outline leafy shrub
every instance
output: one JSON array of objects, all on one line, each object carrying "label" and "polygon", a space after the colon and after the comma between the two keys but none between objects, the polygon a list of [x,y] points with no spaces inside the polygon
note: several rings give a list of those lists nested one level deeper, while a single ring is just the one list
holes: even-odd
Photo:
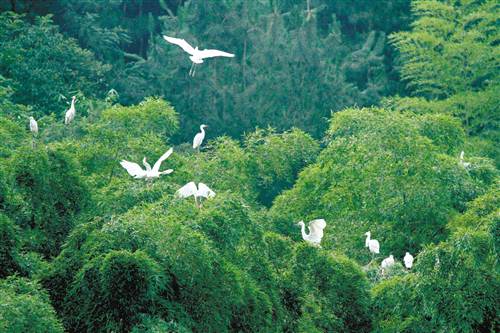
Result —
[{"label": "leafy shrub", "polygon": [[133,326],[139,322],[138,315],[145,312],[149,312],[158,298],[160,293],[165,292],[166,279],[159,267],[154,261],[141,251],[131,252],[124,250],[112,251],[101,257],[96,258],[86,264],[76,277],[67,296],[65,315],[65,320],[70,328],[75,331],[103,331],[115,330],[121,332],[130,331]]},{"label": "leafy shrub", "polygon": [[41,332],[52,333],[63,332],[63,327],[57,318],[47,295],[36,282],[12,276],[4,280],[0,280],[0,298],[1,302],[0,309],[0,331],[8,333],[33,332]]},{"label": "leafy shrub", "polygon": [[0,278],[4,278],[18,270],[18,264],[16,259],[17,253],[19,246],[19,239],[18,232],[19,232],[13,222],[6,216],[0,212]]},{"label": "leafy shrub", "polygon": [[32,105],[37,117],[54,112],[62,115],[67,106],[61,104],[59,100],[61,95],[68,96],[70,92],[81,91],[86,95],[94,96],[104,89],[104,74],[108,71],[107,67],[95,60],[92,53],[79,47],[74,39],[67,38],[60,34],[49,16],[35,18],[34,24],[28,23],[26,17],[10,12],[4,12],[0,17],[0,42],[2,46],[2,52],[0,52],[0,74],[11,80],[13,90],[12,101],[21,104]]},{"label": "leafy shrub", "polygon": [[374,332],[428,332],[432,331],[461,332],[493,332],[498,324],[498,311],[500,304],[497,297],[500,286],[500,280],[495,269],[495,258],[491,236],[483,232],[461,231],[452,236],[450,240],[427,248],[419,254],[413,273],[385,281],[374,288]]},{"label": "leafy shrub", "polygon": [[72,229],[75,217],[89,203],[89,193],[73,160],[63,150],[40,147],[36,149],[26,148],[17,150],[10,160],[9,165],[9,171],[12,193],[7,198],[5,205],[7,213],[24,231],[25,238],[28,243],[29,248],[40,252],[47,256],[56,256],[66,236]]},{"label": "leafy shrub", "polygon": [[467,189],[462,185],[472,179],[458,164],[458,159],[441,154],[428,138],[421,136],[419,130],[419,118],[378,109],[351,109],[334,114],[327,137],[329,144],[321,153],[316,163],[304,168],[294,187],[278,197],[269,213],[277,230],[299,240],[300,230],[294,225],[297,221],[324,218],[328,221],[325,231],[324,246],[342,250],[358,259],[369,261],[369,252],[364,246],[364,233],[370,229],[373,237],[381,242],[381,254],[401,256],[407,251],[415,252],[423,244],[443,239],[446,235],[445,225],[460,198],[470,199],[479,194],[474,190],[470,196],[463,194]]},{"label": "leafy shrub", "polygon": [[350,332],[368,332],[370,327],[370,316],[369,309],[370,299],[368,291],[368,282],[357,264],[343,256],[334,255],[306,244],[300,244],[297,249],[292,271],[292,282],[291,286],[295,291],[300,310],[297,325],[300,331],[304,330],[303,324],[309,327],[313,325],[319,332],[331,332],[335,331]]},{"label": "leafy shrub", "polygon": [[312,163],[319,152],[319,144],[309,135],[298,129],[292,129],[291,131],[278,134],[271,129],[266,131],[258,130],[248,135],[245,141],[245,150],[249,156],[249,172],[255,180],[255,186],[259,194],[258,201],[266,205],[270,206],[274,198],[283,190],[291,187],[301,169],[308,164]]}]

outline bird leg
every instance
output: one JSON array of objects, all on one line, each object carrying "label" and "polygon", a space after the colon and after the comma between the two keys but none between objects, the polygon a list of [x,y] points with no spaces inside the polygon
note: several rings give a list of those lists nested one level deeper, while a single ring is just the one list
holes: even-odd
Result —
[{"label": "bird leg", "polygon": [[193,69],[194,71],[195,63],[193,62],[189,71],[189,76],[194,76]]}]

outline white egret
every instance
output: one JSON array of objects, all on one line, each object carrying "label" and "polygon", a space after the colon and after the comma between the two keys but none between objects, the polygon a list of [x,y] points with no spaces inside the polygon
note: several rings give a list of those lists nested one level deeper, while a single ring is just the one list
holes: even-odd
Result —
[{"label": "white egret", "polygon": [[364,234],[367,236],[365,242],[365,247],[367,247],[372,254],[372,261],[375,254],[379,254],[380,246],[378,240],[369,238],[371,237],[371,232],[369,231]]},{"label": "white egret", "polygon": [[323,219],[316,219],[309,222],[308,226],[309,230],[309,234],[306,234],[305,229],[305,225],[303,221],[298,222],[297,225],[301,227],[302,238],[309,243],[316,246],[319,246],[324,234],[323,230],[326,226],[326,221]]},{"label": "white egret", "polygon": [[384,273],[385,269],[390,267],[394,265],[395,263],[395,261],[393,255],[391,254],[390,256],[384,259],[381,263],[382,273]]},{"label": "white egret", "polygon": [[193,149],[198,149],[199,152],[200,148],[205,136],[205,132],[204,128],[209,127],[206,125],[202,124],[200,127],[201,132],[196,134],[193,140]]},{"label": "white egret", "polygon": [[198,197],[211,198],[217,194],[208,187],[208,186],[200,182],[197,187],[194,181],[188,183],[176,191],[176,196],[180,198],[186,198],[190,196],[193,196],[197,207],[201,207],[201,203],[198,203]]},{"label": "white egret", "polygon": [[414,257],[408,252],[407,251],[404,257],[404,262],[405,266],[407,269],[411,269],[412,265],[413,265]]},{"label": "white egret", "polygon": [[459,164],[465,168],[466,168],[466,169],[470,167],[471,163],[465,162],[464,161],[464,151],[461,151],[461,153],[459,159],[460,159]]},{"label": "white egret", "polygon": [[171,148],[161,156],[154,165],[153,168],[147,163],[146,158],[143,159],[143,163],[147,169],[145,170],[143,169],[136,163],[123,160],[120,163],[123,168],[125,168],[128,173],[132,176],[137,179],[145,178],[146,180],[150,180],[154,178],[157,178],[164,174],[169,174],[173,172],[172,168],[163,171],[159,171],[161,165],[163,161],[169,157],[173,153],[173,148]]},{"label": "white egret", "polygon": [[65,116],[65,124],[67,125],[74,119],[75,115],[76,112],[75,107],[76,96],[72,96],[72,100],[70,108],[66,111]]},{"label": "white egret", "polygon": [[29,119],[30,122],[29,123],[30,130],[34,135],[38,134],[38,126],[37,121],[33,118],[35,117],[30,116]]},{"label": "white egret", "polygon": [[168,42],[176,45],[182,48],[186,52],[190,54],[189,58],[193,63],[189,72],[189,76],[194,76],[195,72],[195,68],[196,64],[200,64],[204,62],[203,59],[207,58],[223,56],[221,57],[234,57],[234,54],[229,53],[218,50],[213,49],[209,49],[199,50],[198,47],[193,48],[192,46],[183,39],[175,38],[163,35],[163,38]]}]

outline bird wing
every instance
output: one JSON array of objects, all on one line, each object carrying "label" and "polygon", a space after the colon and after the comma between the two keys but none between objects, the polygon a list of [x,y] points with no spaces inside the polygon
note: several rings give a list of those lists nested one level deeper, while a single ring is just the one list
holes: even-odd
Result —
[{"label": "bird wing", "polygon": [[377,255],[378,254],[380,249],[380,245],[378,241],[379,240],[372,239],[374,240],[370,240],[370,245],[369,243],[370,249],[373,249],[373,253],[374,251]]},{"label": "bird wing", "polygon": [[196,184],[193,182],[189,182],[178,190],[176,192],[176,196],[181,198],[185,198],[196,194],[197,192]]},{"label": "bird wing", "polygon": [[192,55],[195,53],[195,49],[183,39],[175,38],[167,36],[164,35],[163,38],[168,42],[176,45],[180,47],[186,52]]},{"label": "bird wing", "polygon": [[205,49],[199,51],[198,54],[200,58],[208,58],[221,56],[224,57],[234,57],[235,55],[233,54],[218,50],[212,49]]},{"label": "bird wing", "polygon": [[154,172],[158,172],[161,165],[163,161],[169,157],[172,153],[173,152],[173,148],[171,148],[161,156],[156,162],[153,167],[152,171]]},{"label": "bird wing", "polygon": [[34,132],[37,132],[38,130],[38,126],[36,120],[32,119],[30,121],[30,130]]},{"label": "bird wing", "polygon": [[211,190],[208,186],[203,183],[199,182],[198,187],[197,196],[202,196],[206,198],[210,198],[215,196],[215,192]]},{"label": "bird wing", "polygon": [[204,138],[204,137],[203,133],[197,133],[194,138],[193,141],[193,149],[194,149],[198,148],[201,144]]},{"label": "bird wing", "polygon": [[149,163],[146,161],[146,157],[144,157],[143,160],[143,165],[145,166],[146,170],[147,171],[151,171],[151,167]]},{"label": "bird wing", "polygon": [[132,176],[136,178],[141,178],[145,176],[145,171],[136,163],[131,162],[124,160],[123,159],[120,163],[123,168],[125,168],[128,173]]},{"label": "bird wing", "polygon": [[386,268],[388,264],[388,259],[386,258],[382,260],[381,265],[382,268]]},{"label": "bird wing", "polygon": [[322,238],[323,236],[323,230],[326,226],[326,221],[323,219],[317,219],[312,221],[308,224],[310,232],[310,235],[312,235],[315,237]]}]

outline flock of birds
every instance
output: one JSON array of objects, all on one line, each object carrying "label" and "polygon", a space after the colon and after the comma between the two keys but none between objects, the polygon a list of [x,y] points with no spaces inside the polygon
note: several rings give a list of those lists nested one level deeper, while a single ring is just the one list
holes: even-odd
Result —
[{"label": "flock of birds", "polygon": [[[305,224],[302,220],[296,224],[301,227],[301,233],[304,240],[312,245],[320,247],[321,241],[324,235],[324,228],[326,228],[326,221],[323,219],[316,219],[309,222],[308,226],[309,234],[306,233],[305,228]],[[365,245],[368,249],[372,255],[372,262],[375,255],[380,253],[380,245],[379,241],[375,239],[371,239],[371,232],[369,231],[365,233],[366,238]],[[392,254],[390,256],[382,260],[381,265],[382,274],[384,274],[388,268],[395,264],[395,260]],[[409,252],[406,252],[403,261],[406,268],[409,269],[413,266],[414,258]]]},{"label": "flock of birds", "polygon": [[[161,156],[152,167],[144,157],[142,162],[145,168],[144,170],[139,164],[125,160],[120,161],[120,165],[127,171],[129,175],[137,179],[151,180],[162,175],[173,173],[173,169],[168,169],[160,172],[161,165],[173,152],[173,148],[171,148]],[[188,58],[193,62],[188,75],[195,76],[196,65],[203,63],[205,58],[220,57],[234,57],[234,54],[214,49],[207,49],[201,50],[197,47],[193,47],[183,39],[175,38],[167,36],[162,36],[166,41],[180,47],[191,56]],[[197,207],[201,209],[201,198],[212,198],[217,194],[205,184],[200,182],[196,185],[195,181],[191,181],[176,191],[176,197],[181,198],[185,198],[193,196]],[[302,238],[307,242],[315,246],[319,246],[324,235],[324,231],[327,222],[323,219],[316,219],[309,222],[308,226],[309,234],[305,232],[305,224],[302,220],[296,224],[301,227]],[[371,231],[365,233],[366,238],[365,245],[372,255],[372,262],[375,255],[380,253],[380,245],[377,239],[371,239]],[[193,148],[199,152],[203,141],[205,137],[205,129],[207,125],[202,124],[200,127],[200,132],[196,134],[193,140]],[[71,106],[65,113],[65,124],[69,125],[75,117],[76,111],[75,106],[76,96],[72,96]],[[382,273],[395,264],[394,256],[392,255],[382,260],[381,265]],[[413,265],[414,257],[407,251],[403,259],[406,268],[410,270]],[[29,124],[30,130],[34,135],[38,134],[38,124],[34,117],[29,117]],[[467,170],[472,164],[464,161],[464,151],[462,151],[459,157],[459,164]]]}]

